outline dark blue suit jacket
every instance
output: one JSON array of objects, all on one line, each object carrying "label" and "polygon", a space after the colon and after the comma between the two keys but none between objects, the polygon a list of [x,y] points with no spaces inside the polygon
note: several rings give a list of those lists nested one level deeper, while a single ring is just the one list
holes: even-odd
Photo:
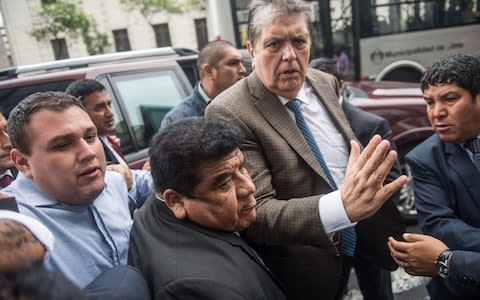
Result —
[{"label": "dark blue suit jacket", "polygon": [[161,128],[162,128],[177,120],[179,120],[187,117],[200,116],[204,116],[207,105],[207,100],[203,99],[199,91],[199,82],[194,86],[193,94],[186,98],[180,103],[167,113],[161,123]]},{"label": "dark blue suit jacket", "polygon": [[441,141],[437,135],[433,135],[410,152],[406,158],[413,172],[415,197],[419,224],[424,233],[435,237],[443,241],[450,249],[467,251],[455,253],[452,259],[452,276],[447,280],[435,276],[427,287],[432,299],[478,299],[480,295],[480,263],[479,259],[480,247],[480,175],[464,149],[459,145]]},{"label": "dark blue suit jacket", "polygon": [[[358,223],[355,228],[357,232],[358,238],[356,254],[365,258],[373,263],[378,264],[385,269],[389,270],[393,270],[398,267],[391,257],[386,241],[390,235],[400,239],[402,233],[406,230],[403,220],[395,204],[399,198],[399,192],[397,192],[386,202],[378,212],[371,217]],[[393,150],[396,150],[390,126],[386,120],[379,116],[363,110],[344,100],[342,103],[342,108],[356,136],[363,146],[366,146],[372,137],[376,134],[389,141]],[[387,176],[385,182],[388,183],[398,178],[401,174],[398,159]]]}]

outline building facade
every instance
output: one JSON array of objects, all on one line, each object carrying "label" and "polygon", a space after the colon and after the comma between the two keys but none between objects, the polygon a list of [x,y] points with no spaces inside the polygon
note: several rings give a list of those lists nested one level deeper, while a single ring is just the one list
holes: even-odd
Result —
[{"label": "building facade", "polygon": [[[151,19],[153,27],[138,11],[127,11],[119,0],[83,0],[80,7],[86,15],[96,20],[98,32],[107,34],[110,45],[105,49],[107,53],[113,52],[154,48],[164,46],[199,49],[212,38],[208,35],[207,24],[207,7],[201,7],[187,10],[181,14],[171,14],[164,12],[154,15]],[[48,39],[38,40],[30,34],[32,29],[42,25],[43,21],[39,16],[42,0],[0,0],[0,5],[11,57],[11,64],[15,66],[51,61],[57,59],[86,56],[88,53],[81,37],[75,38],[68,36],[62,36],[57,40]]]}]

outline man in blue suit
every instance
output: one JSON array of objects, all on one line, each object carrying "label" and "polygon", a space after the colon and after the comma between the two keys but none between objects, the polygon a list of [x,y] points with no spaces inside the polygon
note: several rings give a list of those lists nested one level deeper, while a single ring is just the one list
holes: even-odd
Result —
[{"label": "man in blue suit", "polygon": [[201,80],[195,86],[192,95],[186,98],[169,112],[167,114],[162,121],[161,126],[162,128],[171,123],[177,120],[192,116],[203,116],[206,108],[208,104],[213,98],[245,76],[246,70],[242,63],[243,57],[239,51],[229,42],[224,40],[210,42],[200,51],[197,62],[197,66]]},{"label": "man in blue suit", "polygon": [[[427,114],[436,133],[409,153],[406,158],[413,172],[415,197],[419,224],[424,233],[442,241],[447,246],[443,249],[432,246],[431,249],[437,249],[430,263],[436,274],[426,274],[434,277],[427,286],[431,299],[477,299],[480,294],[480,269],[475,257],[480,253],[480,160],[480,121],[480,59],[464,54],[455,54],[444,58],[432,65],[422,79],[421,86],[427,106]],[[409,273],[418,274],[413,257],[420,251],[420,247],[407,249],[397,247],[398,253],[393,253],[397,260]],[[463,273],[451,272],[459,262],[465,267]],[[405,239],[409,242],[416,242],[411,239]]]}]

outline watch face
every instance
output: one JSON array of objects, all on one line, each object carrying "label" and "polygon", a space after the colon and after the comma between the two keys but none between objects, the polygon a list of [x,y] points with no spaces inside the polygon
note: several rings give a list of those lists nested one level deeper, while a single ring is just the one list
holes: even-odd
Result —
[{"label": "watch face", "polygon": [[436,261],[436,269],[438,274],[443,278],[447,278],[449,274],[448,273],[448,264],[446,262],[442,261]]}]

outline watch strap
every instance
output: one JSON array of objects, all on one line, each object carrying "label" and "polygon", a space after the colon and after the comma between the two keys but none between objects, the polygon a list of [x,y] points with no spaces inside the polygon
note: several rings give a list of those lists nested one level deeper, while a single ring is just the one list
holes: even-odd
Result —
[{"label": "watch strap", "polygon": [[435,261],[435,266],[437,274],[443,278],[447,278],[449,275],[449,262],[450,258],[453,253],[450,249],[445,249],[447,250],[442,251]]}]

